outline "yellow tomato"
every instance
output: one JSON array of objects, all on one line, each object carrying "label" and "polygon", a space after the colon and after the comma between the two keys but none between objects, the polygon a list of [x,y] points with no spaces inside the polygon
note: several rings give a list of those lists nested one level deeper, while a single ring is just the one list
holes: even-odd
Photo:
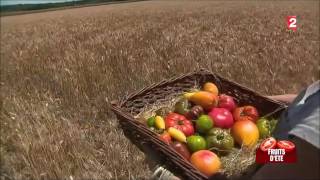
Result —
[{"label": "yellow tomato", "polygon": [[208,82],[204,84],[203,90],[211,93],[217,96],[218,96],[219,92],[219,91],[217,87],[214,83]]}]

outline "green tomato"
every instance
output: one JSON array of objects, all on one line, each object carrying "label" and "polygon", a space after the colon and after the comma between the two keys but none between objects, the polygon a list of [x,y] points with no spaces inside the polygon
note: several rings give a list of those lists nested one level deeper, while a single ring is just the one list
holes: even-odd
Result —
[{"label": "green tomato", "polygon": [[270,133],[272,134],[276,127],[278,120],[274,119],[273,119],[271,120],[270,121]]},{"label": "green tomato", "polygon": [[261,139],[265,139],[266,137],[270,136],[270,125],[269,120],[263,118],[259,119],[256,123],[259,131],[259,136]]},{"label": "green tomato", "polygon": [[189,149],[191,152],[195,152],[201,150],[203,150],[207,148],[207,145],[205,139],[201,136],[197,135],[193,135],[188,137],[187,138],[187,145]]},{"label": "green tomato", "polygon": [[175,105],[175,109],[173,110],[177,113],[182,114],[180,115],[184,115],[189,111],[190,107],[190,104],[187,99],[184,98],[180,99]]},{"label": "green tomato", "polygon": [[226,130],[219,128],[212,128],[207,134],[207,135],[206,139],[209,150],[211,148],[221,152],[229,152],[234,146],[234,140],[230,133]]},{"label": "green tomato", "polygon": [[201,115],[196,121],[196,130],[201,133],[205,133],[210,130],[213,126],[213,120],[209,117],[211,116],[205,115]]},{"label": "green tomato", "polygon": [[276,121],[275,119],[269,120],[265,118],[260,118],[256,123],[259,131],[259,135],[261,139],[267,138],[268,137],[272,135],[272,133],[274,130],[277,123],[277,119]]},{"label": "green tomato", "polygon": [[155,125],[155,116],[153,116],[147,119],[147,125],[150,127],[154,127]]}]

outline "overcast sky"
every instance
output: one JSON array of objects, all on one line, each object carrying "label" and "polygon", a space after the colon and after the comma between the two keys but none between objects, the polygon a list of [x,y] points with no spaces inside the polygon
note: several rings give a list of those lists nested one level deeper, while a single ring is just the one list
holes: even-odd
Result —
[{"label": "overcast sky", "polygon": [[61,2],[72,1],[76,1],[74,0],[0,0],[2,6],[3,5],[7,5],[22,4],[33,4],[48,3]]}]

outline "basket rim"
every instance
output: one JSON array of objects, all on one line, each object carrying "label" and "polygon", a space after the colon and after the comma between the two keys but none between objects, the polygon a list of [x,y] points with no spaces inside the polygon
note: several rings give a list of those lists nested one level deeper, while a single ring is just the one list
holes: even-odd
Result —
[{"label": "basket rim", "polygon": [[266,96],[261,94],[262,93],[257,92],[252,89],[247,87],[227,78],[222,77],[220,74],[216,73],[204,68],[201,68],[187,73],[183,73],[179,75],[175,76],[171,78],[164,79],[161,81],[142,88],[134,91],[125,96],[119,100],[113,100],[110,102],[111,106],[117,106],[121,108],[125,103],[136,96],[152,89],[155,87],[163,85],[170,82],[179,80],[191,75],[198,74],[209,74],[224,80],[227,81],[232,84],[240,87],[248,91],[257,96],[259,96],[270,102],[272,102],[281,106],[281,110],[282,108],[286,108],[289,106],[285,104],[285,103],[271,99]]}]

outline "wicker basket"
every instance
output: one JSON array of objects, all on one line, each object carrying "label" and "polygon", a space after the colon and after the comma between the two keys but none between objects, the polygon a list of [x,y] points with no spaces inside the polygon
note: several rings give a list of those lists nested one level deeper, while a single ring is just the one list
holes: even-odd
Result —
[{"label": "wicker basket", "polygon": [[[125,136],[141,150],[145,153],[152,156],[157,157],[157,163],[164,165],[178,176],[184,179],[226,179],[225,175],[217,173],[212,177],[207,177],[196,169],[179,154],[157,137],[157,134],[148,129],[146,125],[136,119],[136,116],[154,103],[164,103],[173,98],[179,96],[182,92],[186,92],[191,89],[197,87],[201,87],[204,83],[209,81],[215,83],[218,87],[221,93],[232,95],[239,105],[254,105],[258,109],[261,116],[271,116],[276,118],[280,116],[281,112],[285,109],[285,105],[267,98],[243,86],[219,76],[205,69],[201,69],[201,70],[182,75],[150,86],[131,94],[119,102],[113,101],[111,106],[119,121],[120,126],[123,130]],[[260,166],[254,164],[250,171],[243,172],[243,177],[250,177]]]}]

